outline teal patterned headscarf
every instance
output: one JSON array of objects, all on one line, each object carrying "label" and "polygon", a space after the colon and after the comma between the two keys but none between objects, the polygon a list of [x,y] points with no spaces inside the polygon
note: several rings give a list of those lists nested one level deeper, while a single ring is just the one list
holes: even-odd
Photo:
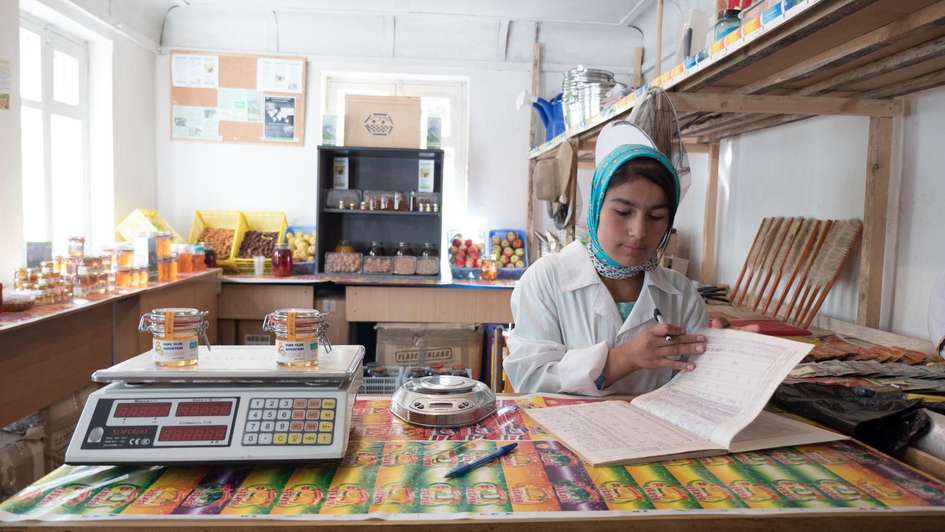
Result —
[{"label": "teal patterned headscarf", "polygon": [[632,277],[643,271],[650,271],[656,267],[656,257],[652,257],[642,265],[624,266],[605,253],[598,240],[599,221],[605,195],[614,174],[625,164],[637,158],[648,158],[657,161],[672,175],[675,187],[675,207],[678,207],[680,195],[680,185],[678,176],[669,159],[663,154],[654,148],[638,144],[619,146],[606,156],[597,166],[594,173],[589,202],[587,223],[589,236],[588,251],[596,270],[605,277],[613,279],[624,279]]}]

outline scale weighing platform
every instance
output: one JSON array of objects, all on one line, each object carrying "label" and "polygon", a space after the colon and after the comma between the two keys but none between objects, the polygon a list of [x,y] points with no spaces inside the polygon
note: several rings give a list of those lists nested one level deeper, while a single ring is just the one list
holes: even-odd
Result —
[{"label": "scale weighing platform", "polygon": [[198,365],[186,368],[162,368],[154,365],[151,351],[92,374],[92,381],[111,383],[90,395],[64,457],[67,464],[169,464],[231,462],[301,461],[342,458],[346,450],[355,398],[361,385],[364,348],[360,346],[334,346],[329,353],[320,346],[319,365],[308,368],[285,368],[277,366],[273,346],[213,346],[211,352],[201,345]]}]

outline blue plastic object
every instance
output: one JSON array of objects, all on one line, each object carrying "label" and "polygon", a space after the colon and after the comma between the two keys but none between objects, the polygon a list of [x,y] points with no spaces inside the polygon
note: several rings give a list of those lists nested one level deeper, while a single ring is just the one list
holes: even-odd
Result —
[{"label": "blue plastic object", "polygon": [[499,236],[500,240],[506,239],[507,233],[512,232],[516,234],[517,238],[521,240],[523,244],[524,253],[523,260],[526,266],[525,268],[504,268],[500,266],[497,269],[497,279],[520,279],[529,263],[527,239],[525,235],[525,231],[520,229],[494,229],[489,231],[486,250],[486,256],[491,258],[493,247],[493,236]]},{"label": "blue plastic object", "polygon": [[565,132],[562,102],[562,94],[559,94],[549,101],[539,97],[532,102],[532,106],[538,114],[545,129],[545,140],[548,141]]},{"label": "blue plastic object", "polygon": [[[300,262],[293,261],[293,274],[314,274],[316,271],[316,261]],[[291,226],[287,227],[286,233],[299,234],[299,233],[310,234],[315,234],[315,225],[299,225],[297,226]]]}]

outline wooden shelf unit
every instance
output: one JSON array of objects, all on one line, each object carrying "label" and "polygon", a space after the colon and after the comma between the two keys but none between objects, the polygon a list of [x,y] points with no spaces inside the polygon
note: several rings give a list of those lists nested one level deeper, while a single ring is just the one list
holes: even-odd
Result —
[{"label": "wooden shelf unit", "polygon": [[[317,226],[318,235],[315,260],[318,273],[324,273],[324,255],[326,251],[333,251],[339,240],[349,240],[358,252],[365,252],[373,241],[382,241],[388,254],[392,255],[401,241],[410,243],[418,255],[423,243],[432,243],[439,248],[442,242],[443,150],[434,149],[371,148],[335,146],[318,146],[317,210]],[[419,160],[434,160],[434,192],[440,193],[440,213],[397,211],[376,211],[342,210],[328,206],[326,198],[333,185],[333,162],[335,157],[349,157],[349,189],[356,190],[394,191],[407,193],[418,190]]]},{"label": "wooden shelf unit", "polygon": [[[715,282],[715,222],[719,141],[739,135],[822,115],[855,115],[869,117],[869,138],[864,207],[864,232],[860,253],[858,324],[879,327],[888,194],[893,147],[893,121],[903,115],[903,103],[895,98],[945,84],[945,0],[809,0],[789,10],[779,22],[749,35],[692,69],[662,82],[676,106],[687,147],[693,152],[709,152],[709,184],[706,199],[702,276],[704,282]],[[611,109],[529,152],[531,174],[537,160],[552,156],[560,142],[572,142],[580,163],[593,163],[593,149],[598,132],[606,123],[628,116],[636,97],[630,95]],[[532,180],[529,178],[528,234],[535,228]],[[533,62],[533,80],[540,79],[540,51]],[[573,235],[573,221],[568,234]]]}]

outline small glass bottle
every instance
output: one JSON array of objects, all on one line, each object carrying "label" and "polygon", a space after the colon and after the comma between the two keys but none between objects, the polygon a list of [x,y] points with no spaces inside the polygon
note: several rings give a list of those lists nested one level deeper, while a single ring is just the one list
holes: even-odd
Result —
[{"label": "small glass bottle", "polygon": [[384,247],[384,243],[381,241],[372,241],[370,246],[366,254],[368,256],[377,257],[386,256],[386,251]]},{"label": "small glass bottle", "polygon": [[84,256],[85,252],[85,238],[80,236],[73,236],[68,239],[68,255],[71,257],[80,257]]},{"label": "small glass bottle", "polygon": [[275,277],[289,277],[292,273],[293,263],[291,250],[287,244],[277,244],[273,253],[272,262],[272,275]]},{"label": "small glass bottle", "polygon": [[396,256],[415,256],[415,253],[412,247],[406,242],[400,242],[396,251]]}]

